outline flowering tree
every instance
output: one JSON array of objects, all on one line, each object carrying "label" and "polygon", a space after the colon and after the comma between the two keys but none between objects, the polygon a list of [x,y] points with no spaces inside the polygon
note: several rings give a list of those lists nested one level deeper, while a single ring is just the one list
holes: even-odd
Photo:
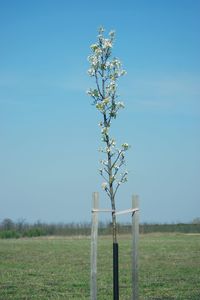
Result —
[{"label": "flowering tree", "polygon": [[123,183],[127,181],[127,175],[128,173],[125,169],[125,153],[130,146],[126,143],[122,144],[120,148],[116,146],[115,139],[111,136],[110,131],[112,121],[116,118],[120,109],[124,108],[123,102],[119,101],[119,96],[117,93],[117,82],[120,77],[126,74],[126,71],[122,69],[122,65],[119,59],[112,56],[112,50],[115,37],[115,31],[110,31],[108,38],[104,38],[104,28],[100,26],[97,42],[90,46],[92,53],[88,58],[90,65],[88,72],[89,76],[95,78],[95,88],[92,88],[87,91],[88,95],[92,97],[93,103],[100,113],[102,118],[99,124],[101,129],[102,141],[104,145],[100,150],[105,158],[100,161],[101,167],[99,171],[104,180],[102,187],[110,199],[113,213],[112,214],[113,236],[113,243],[117,243],[116,226],[116,219],[115,212],[116,208],[115,199],[119,186]]}]

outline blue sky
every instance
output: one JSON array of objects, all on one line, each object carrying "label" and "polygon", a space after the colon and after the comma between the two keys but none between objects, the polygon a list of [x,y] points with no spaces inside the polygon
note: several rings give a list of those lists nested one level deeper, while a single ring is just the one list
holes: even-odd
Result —
[{"label": "blue sky", "polygon": [[[200,216],[200,191],[199,187],[200,171],[200,44],[199,36],[200,26],[200,4],[199,0],[137,1],[50,1],[6,1],[0,0],[0,154],[0,220],[9,217],[16,221],[23,218],[30,223],[39,220],[49,222],[79,222],[90,221],[91,195],[93,191],[100,191],[101,208],[110,207],[109,201],[101,189],[101,178],[98,173],[100,155],[97,150],[101,144],[98,124],[100,119],[85,91],[94,85],[92,79],[87,76],[89,48],[90,44],[96,41],[97,29],[102,24],[107,30],[116,29],[116,41],[113,53],[122,60],[127,75],[119,81],[119,91],[126,106],[113,125],[113,132],[118,143],[128,142],[132,146],[127,155],[127,167],[130,172],[128,183],[122,186],[116,199],[118,209],[128,209],[131,205],[131,195],[136,192],[140,197],[140,222],[188,222]],[[118,221],[129,220],[130,216],[126,216]],[[108,216],[101,215],[102,219],[109,220]]]}]

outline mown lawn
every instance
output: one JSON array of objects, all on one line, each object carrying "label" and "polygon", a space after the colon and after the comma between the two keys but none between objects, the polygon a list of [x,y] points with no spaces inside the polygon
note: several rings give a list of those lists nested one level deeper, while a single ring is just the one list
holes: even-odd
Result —
[{"label": "mown lawn", "polygon": [[[89,299],[90,267],[90,238],[65,238],[51,237],[49,238],[41,238],[10,240],[0,240],[0,300],[47,299]],[[176,299],[185,300],[200,300],[200,235],[172,234],[148,234],[146,235],[140,235],[139,256],[139,286],[140,300],[148,299],[155,300],[163,299],[168,300]],[[110,237],[99,238],[98,271],[98,299],[112,299],[112,246]],[[120,264],[120,299],[124,300],[130,299],[131,291],[131,237],[127,236],[123,236],[119,238]]]}]

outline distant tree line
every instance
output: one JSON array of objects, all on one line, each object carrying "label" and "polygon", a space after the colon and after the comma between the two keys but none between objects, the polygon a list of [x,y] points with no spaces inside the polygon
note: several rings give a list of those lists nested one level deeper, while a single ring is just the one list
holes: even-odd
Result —
[{"label": "distant tree line", "polygon": [[[81,223],[46,223],[38,221],[32,224],[26,222],[22,220],[15,222],[8,218],[5,218],[0,224],[0,238],[17,238],[28,237],[51,236],[89,236],[91,233],[91,225],[89,222]],[[158,224],[154,224],[146,223],[140,224],[140,233],[147,234],[145,233],[166,232],[194,233],[200,233],[200,218],[196,218],[190,223]],[[112,228],[111,223],[107,222],[99,222],[99,235],[108,235],[112,234]],[[117,230],[119,234],[131,234],[131,224],[119,223],[117,225]]]}]

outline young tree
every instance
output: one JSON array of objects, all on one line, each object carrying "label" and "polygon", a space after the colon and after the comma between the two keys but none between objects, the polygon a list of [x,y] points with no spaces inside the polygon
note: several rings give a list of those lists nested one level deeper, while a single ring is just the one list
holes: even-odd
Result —
[{"label": "young tree", "polygon": [[89,76],[94,78],[96,87],[92,88],[87,91],[88,95],[92,97],[94,105],[101,115],[101,120],[99,124],[101,129],[102,141],[104,145],[100,150],[103,154],[105,158],[100,161],[101,165],[101,169],[99,171],[104,180],[102,187],[107,194],[111,201],[112,213],[113,239],[113,243],[117,243],[116,221],[116,217],[115,213],[116,209],[116,205],[115,201],[117,192],[121,184],[127,181],[127,170],[125,170],[125,152],[129,149],[129,145],[127,143],[123,143],[120,148],[116,146],[115,140],[111,135],[110,130],[112,122],[117,116],[120,109],[124,108],[124,103],[119,100],[119,95],[117,94],[118,80],[121,76],[125,75],[126,71],[122,69],[122,64],[118,58],[112,56],[112,51],[115,38],[115,32],[111,30],[107,38],[104,37],[104,28],[100,26],[97,42],[90,46],[92,53],[88,58],[90,65],[88,72]]}]

